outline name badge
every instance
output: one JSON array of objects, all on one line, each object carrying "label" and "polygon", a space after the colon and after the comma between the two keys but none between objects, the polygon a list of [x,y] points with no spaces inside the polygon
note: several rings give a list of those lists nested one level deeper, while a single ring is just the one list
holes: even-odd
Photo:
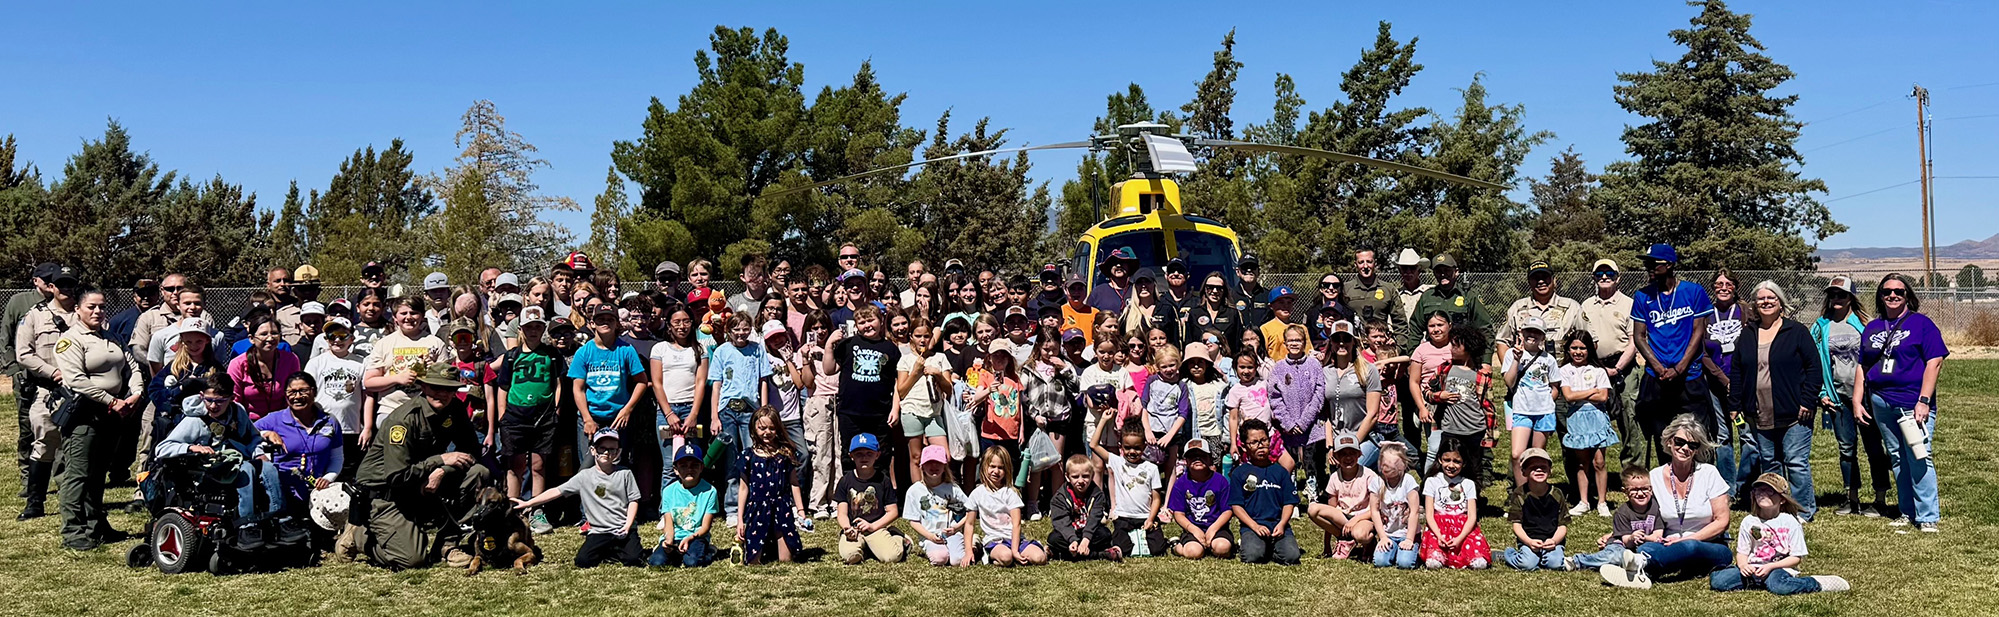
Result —
[{"label": "name badge", "polygon": [[1887,358],[1882,361],[1883,373],[1893,373],[1895,370],[1895,360],[1892,358]]}]

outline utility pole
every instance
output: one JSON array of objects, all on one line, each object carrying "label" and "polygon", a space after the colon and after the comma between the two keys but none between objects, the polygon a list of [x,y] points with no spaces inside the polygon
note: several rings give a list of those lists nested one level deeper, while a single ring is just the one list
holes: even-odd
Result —
[{"label": "utility pole", "polygon": [[1919,208],[1921,212],[1924,265],[1924,277],[1921,285],[1926,288],[1933,285],[1935,266],[1933,243],[1931,158],[1928,143],[1929,130],[1928,119],[1929,94],[1927,90],[1919,85],[1914,85],[1912,94],[1917,103],[1918,119],[1919,168],[1919,180],[1921,188],[1921,201]]}]

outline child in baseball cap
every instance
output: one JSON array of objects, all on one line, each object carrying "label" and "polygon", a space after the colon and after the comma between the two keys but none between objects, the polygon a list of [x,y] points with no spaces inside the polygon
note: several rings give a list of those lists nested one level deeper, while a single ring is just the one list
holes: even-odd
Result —
[{"label": "child in baseball cap", "polygon": [[718,507],[718,499],[716,489],[701,477],[705,468],[703,448],[691,442],[674,449],[671,464],[677,478],[669,478],[661,492],[659,530],[663,533],[660,542],[654,549],[648,563],[657,567],[703,567],[712,562],[715,553],[710,544],[710,532]]},{"label": "child in baseball cap", "polygon": [[920,458],[921,481],[910,486],[902,502],[902,517],[912,523],[912,529],[920,538],[919,543],[932,565],[967,567],[972,563],[973,539],[967,528],[972,520],[965,515],[969,509],[968,497],[956,484],[949,469],[949,456],[945,446],[929,445],[922,450]]},{"label": "child in baseball cap", "polygon": [[840,529],[836,550],[846,564],[860,564],[870,556],[885,563],[895,563],[904,560],[907,548],[903,534],[893,525],[902,512],[888,475],[877,468],[880,451],[877,436],[861,432],[849,440],[849,456],[854,464],[853,470],[846,473],[835,487],[836,517]]}]

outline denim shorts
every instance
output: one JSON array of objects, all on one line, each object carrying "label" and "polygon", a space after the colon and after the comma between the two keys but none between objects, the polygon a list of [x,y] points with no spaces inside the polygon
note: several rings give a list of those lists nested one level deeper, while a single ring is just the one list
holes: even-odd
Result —
[{"label": "denim shorts", "polygon": [[1557,427],[1557,421],[1554,413],[1535,415],[1528,415],[1513,413],[1510,416],[1510,426],[1514,428],[1529,428],[1537,432],[1554,432]]}]

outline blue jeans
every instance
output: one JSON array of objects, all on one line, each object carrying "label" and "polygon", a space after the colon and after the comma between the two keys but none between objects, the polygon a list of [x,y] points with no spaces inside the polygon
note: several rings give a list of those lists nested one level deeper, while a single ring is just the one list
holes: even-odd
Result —
[{"label": "blue jeans", "polygon": [[1858,421],[1853,417],[1854,406],[1849,394],[1836,394],[1834,398],[1835,406],[1826,409],[1826,422],[1834,432],[1838,445],[1840,466],[1844,488],[1848,493],[1858,495],[1862,482],[1859,466],[1859,456],[1863,448],[1868,458],[1868,474],[1874,491],[1878,494],[1886,493],[1891,482],[1889,458],[1884,448],[1881,433],[1873,430],[1859,430]]},{"label": "blue jeans", "polygon": [[683,553],[679,551],[677,543],[668,540],[663,546],[657,547],[648,558],[648,565],[655,567],[704,567],[710,564],[714,556],[714,552],[708,541],[708,536],[703,535],[690,538],[687,551]]},{"label": "blue jeans", "polygon": [[1378,568],[1385,568],[1391,566],[1406,570],[1418,568],[1421,547],[1419,542],[1408,550],[1401,550],[1400,543],[1404,538],[1406,533],[1395,536],[1382,538],[1377,544],[1373,557],[1373,565]]},{"label": "blue jeans", "polygon": [[1819,582],[1809,577],[1792,575],[1787,569],[1774,570],[1761,580],[1747,577],[1735,566],[1713,571],[1709,576],[1710,588],[1715,591],[1735,591],[1760,587],[1780,596],[1820,592],[1822,587]]},{"label": "blue jeans", "polygon": [[1766,431],[1758,430],[1754,434],[1764,469],[1783,474],[1790,485],[1791,496],[1800,506],[1799,518],[1807,523],[1813,519],[1816,509],[1816,498],[1810,465],[1811,444],[1813,432],[1809,419],[1800,417],[1800,422],[1789,427]]},{"label": "blue jeans", "polygon": [[674,447],[673,437],[665,429],[668,423],[670,413],[674,421],[683,420],[694,411],[692,403],[669,403],[669,409],[656,409],[656,426],[660,434],[657,440],[662,463],[661,486],[662,495],[671,484],[679,481],[674,469],[673,453]]},{"label": "blue jeans", "polygon": [[1671,545],[1655,542],[1649,542],[1640,546],[1636,551],[1649,559],[1646,568],[1651,576],[1656,579],[1679,575],[1695,576],[1707,574],[1718,568],[1731,563],[1734,555],[1726,544],[1716,541],[1702,541],[1684,540]]},{"label": "blue jeans", "polygon": [[[1716,445],[1714,452],[1716,469],[1728,483],[1731,497],[1736,497],[1749,472],[1739,468],[1735,450],[1733,428],[1718,393],[1711,390],[1709,394],[1715,419],[1713,423],[1713,438]],[[1745,441],[1743,454],[1746,460],[1756,460],[1748,451],[1752,446]]]},{"label": "blue jeans", "polygon": [[[252,459],[240,463],[240,475],[236,485],[238,500],[237,508],[239,520],[243,522],[253,522],[263,520],[272,512],[283,511],[285,504],[282,491],[280,473],[274,464],[268,461]],[[261,487],[268,501],[267,506],[260,514],[255,501],[256,491]]]},{"label": "blue jeans", "polygon": [[1397,442],[1404,441],[1397,426],[1384,426],[1378,425],[1360,444],[1362,454],[1358,464],[1373,470],[1378,462],[1381,445],[1392,441]]},{"label": "blue jeans", "polygon": [[754,406],[746,406],[744,412],[733,412],[725,399],[719,412],[721,426],[717,427],[715,447],[727,447],[727,481],[722,498],[726,519],[736,519],[739,508],[736,497],[740,481],[740,453],[752,443],[751,424]]},{"label": "blue jeans", "polygon": [[1558,570],[1566,570],[1564,550],[1559,546],[1541,552],[1520,544],[1503,550],[1503,560],[1516,570],[1531,571],[1539,569]]},{"label": "blue jeans", "polygon": [[[1916,459],[1909,443],[1905,441],[1899,428],[1899,420],[1903,415],[1913,414],[1913,410],[1893,407],[1877,394],[1869,394],[1874,423],[1878,428],[1889,455],[1890,466],[1895,477],[1900,515],[1919,523],[1934,523],[1940,519],[1936,472],[1932,459]],[[1925,434],[1931,435],[1930,444],[1933,455],[1935,447],[1933,436],[1937,414],[1933,410],[1923,425]]]},{"label": "blue jeans", "polygon": [[1613,564],[1622,565],[1624,557],[1627,551],[1622,543],[1613,542],[1601,550],[1594,553],[1579,554],[1575,558],[1578,567],[1584,569],[1595,569],[1607,564]]}]

